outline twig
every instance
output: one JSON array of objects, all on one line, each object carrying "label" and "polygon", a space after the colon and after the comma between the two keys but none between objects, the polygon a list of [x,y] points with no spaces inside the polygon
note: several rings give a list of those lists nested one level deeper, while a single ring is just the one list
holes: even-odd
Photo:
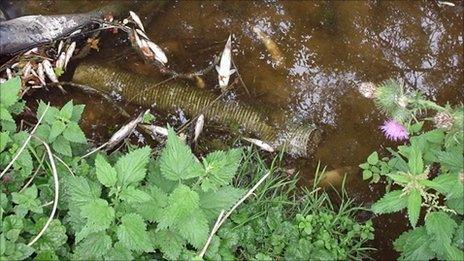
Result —
[{"label": "twig", "polygon": [[60,158],[54,154],[53,153],[53,157],[55,157],[58,161],[64,165],[73,177],[75,176],[73,172],[69,166]]},{"label": "twig", "polygon": [[[268,171],[248,192],[226,213],[222,219],[220,219],[219,224],[217,221],[211,232],[210,237],[215,234],[226,220],[240,204],[244,202],[249,196],[253,194],[253,193],[270,174],[272,172]],[[210,242],[207,241],[202,251],[203,256]],[[222,212],[221,212],[220,216],[224,213]],[[200,253],[201,257],[203,257],[202,256]]]},{"label": "twig", "polygon": [[208,247],[211,242],[212,238],[214,235],[215,231],[217,231],[218,225],[224,214],[224,210],[221,210],[221,211],[215,223],[209,236],[205,245],[199,255],[200,258],[204,258],[203,257],[206,252]]},{"label": "twig", "polygon": [[83,159],[100,150],[108,144],[108,142],[103,143],[101,146],[100,146],[86,154],[79,159]]},{"label": "twig", "polygon": [[24,191],[30,184],[35,177],[38,173],[41,168],[43,160],[44,160],[45,156],[45,154],[44,154],[41,160],[40,165],[36,170],[32,176],[28,181],[21,189],[19,192],[20,193]]},{"label": "twig", "polygon": [[245,83],[242,78],[240,73],[239,72],[238,68],[235,63],[234,60],[235,59],[231,59],[233,65],[236,71],[237,75],[243,86],[245,90],[249,97],[251,97],[251,95]]},{"label": "twig", "polygon": [[54,201],[50,201],[46,203],[41,206],[42,207],[46,207],[54,203]]},{"label": "twig", "polygon": [[59,184],[57,171],[51,150],[48,144],[46,143],[41,139],[35,136],[33,136],[37,139],[45,146],[51,166],[52,173],[54,181],[54,192],[55,192],[52,210],[50,214],[49,218],[42,229],[38,234],[28,245],[29,246],[33,245],[45,232],[48,227],[53,219],[57,209],[59,196]]},{"label": "twig", "polygon": [[17,153],[10,162],[1,173],[0,176],[1,179],[7,171],[13,164],[14,163],[25,148],[29,142],[32,136],[41,122],[50,106],[50,103],[48,103],[42,115],[35,126],[32,130],[28,137],[25,141],[22,146]]}]

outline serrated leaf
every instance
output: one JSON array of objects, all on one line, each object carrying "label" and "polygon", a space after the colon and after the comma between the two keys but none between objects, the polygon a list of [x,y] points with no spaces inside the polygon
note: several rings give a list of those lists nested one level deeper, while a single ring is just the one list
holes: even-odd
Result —
[{"label": "serrated leaf", "polygon": [[49,133],[48,141],[53,141],[65,130],[66,126],[67,125],[60,120],[55,120],[51,126],[50,135]]},{"label": "serrated leaf", "polygon": [[57,152],[63,155],[67,156],[72,157],[72,150],[70,144],[70,142],[63,137],[62,136],[58,136],[54,141],[52,144],[52,148]]},{"label": "serrated leaf", "polygon": [[120,199],[129,203],[141,203],[149,201],[152,199],[150,195],[145,192],[138,189],[132,186],[128,186],[121,191],[120,195]]},{"label": "serrated leaf", "polygon": [[450,198],[446,200],[446,205],[451,209],[457,212],[458,214],[463,215],[464,213],[464,201],[460,198]]},{"label": "serrated leaf", "polygon": [[64,119],[69,120],[71,119],[73,111],[73,102],[74,101],[70,100],[61,108],[59,112],[59,116]]},{"label": "serrated leaf", "polygon": [[244,189],[235,188],[231,186],[225,186],[216,191],[211,191],[200,193],[200,206],[210,221],[216,220],[221,210],[227,211],[229,209],[244,195],[245,191]]},{"label": "serrated leaf", "polygon": [[184,248],[185,240],[178,234],[170,230],[166,229],[162,229],[152,234],[154,234],[153,238],[153,242],[155,246],[159,248],[163,254],[163,257],[169,260],[178,260],[181,253]]},{"label": "serrated leaf", "polygon": [[6,148],[7,144],[11,142],[11,138],[9,136],[10,132],[6,131],[0,133],[0,154]]},{"label": "serrated leaf", "polygon": [[428,214],[425,219],[425,226],[428,234],[437,241],[443,244],[450,244],[454,231],[457,226],[456,222],[452,218],[451,219],[447,213],[441,211],[439,212],[432,212]]},{"label": "serrated leaf", "polygon": [[74,206],[80,207],[85,205],[90,202],[92,202],[100,197],[101,190],[99,185],[93,184],[88,180],[85,177],[79,176],[76,177],[71,177],[68,179],[69,183],[69,197],[72,202]]},{"label": "serrated leaf", "polygon": [[369,155],[367,159],[367,162],[371,165],[375,165],[377,164],[379,160],[378,153],[375,151]]},{"label": "serrated leaf", "polygon": [[34,248],[23,243],[19,243],[15,244],[15,250],[13,254],[9,256],[8,255],[8,260],[23,260],[25,259],[34,253]]},{"label": "serrated leaf", "polygon": [[175,133],[172,128],[168,128],[168,134],[167,143],[160,156],[160,167],[162,175],[167,179],[176,181],[178,180],[191,178],[196,177],[202,174],[201,167],[192,153],[190,149],[184,142],[179,139]]},{"label": "serrated leaf", "polygon": [[407,204],[406,197],[401,195],[404,193],[400,190],[396,190],[385,194],[382,198],[372,205],[372,211],[373,211],[378,214],[383,214],[396,212],[401,210],[406,207],[407,207]]},{"label": "serrated leaf", "polygon": [[48,124],[42,124],[38,126],[35,133],[33,134],[45,141],[46,140],[48,140],[48,136],[49,138],[51,128],[50,127]]},{"label": "serrated leaf", "polygon": [[8,108],[18,101],[19,99],[19,92],[21,88],[21,81],[20,77],[15,77],[8,80],[4,83],[0,84],[0,104],[6,108]]},{"label": "serrated leaf", "polygon": [[213,190],[217,190],[220,186],[224,186],[229,184],[234,176],[240,163],[242,155],[242,149],[232,149],[227,152],[221,151],[217,151],[209,154],[204,158],[203,162],[205,174],[202,178],[201,186],[204,191]]},{"label": "serrated leaf", "polygon": [[59,261],[59,259],[58,257],[53,250],[42,250],[44,251],[39,251],[35,257],[34,256],[34,261]]},{"label": "serrated leaf", "polygon": [[101,154],[98,154],[95,159],[96,175],[100,183],[107,187],[111,187],[115,185],[117,180],[117,173],[115,169],[109,164]]},{"label": "serrated leaf", "polygon": [[146,175],[146,166],[148,162],[150,157],[151,150],[148,146],[141,148],[137,149],[130,152],[118,159],[117,163],[115,164],[115,168],[117,172],[118,178],[118,185],[124,186],[141,181]]},{"label": "serrated leaf", "polygon": [[37,198],[38,193],[37,188],[35,184],[27,188],[22,192],[21,193],[13,192],[12,195],[12,201],[17,204],[19,204],[15,207],[20,207],[39,214],[43,213],[43,210],[40,202]]},{"label": "serrated leaf", "polygon": [[415,227],[419,218],[421,206],[422,198],[420,192],[416,189],[411,190],[411,191],[408,196],[408,206],[407,208],[408,216],[410,223],[413,227]]},{"label": "serrated leaf", "polygon": [[422,154],[418,146],[412,145],[414,146],[411,146],[409,155],[408,160],[408,165],[410,173],[414,175],[418,175],[423,173],[424,169]]},{"label": "serrated leaf", "polygon": [[85,108],[85,106],[84,104],[80,104],[78,105],[74,105],[71,118],[70,120],[73,122],[78,122],[81,118],[81,116]]},{"label": "serrated leaf", "polygon": [[208,224],[208,220],[207,220],[206,216],[201,209],[195,209],[190,215],[188,219],[186,219],[182,222],[176,224],[176,231],[184,238],[193,246],[199,250],[203,247],[206,241],[210,231]]},{"label": "serrated leaf", "polygon": [[402,251],[400,259],[403,260],[428,260],[434,257],[434,253],[429,246],[430,239],[424,227],[418,227],[418,228],[403,233],[394,243],[395,250]]},{"label": "serrated leaf", "polygon": [[394,173],[390,173],[386,175],[398,184],[407,184],[410,180],[411,179],[406,176],[401,174]]},{"label": "serrated leaf", "polygon": [[151,243],[150,239],[146,230],[146,225],[143,220],[141,216],[137,214],[125,214],[121,219],[121,223],[118,227],[116,232],[119,240],[122,244],[130,250],[149,252],[153,249]]},{"label": "serrated leaf", "polygon": [[167,207],[163,211],[162,215],[160,218],[158,226],[161,229],[166,228],[170,226],[179,224],[186,221],[195,210],[199,208],[199,198],[198,194],[187,186],[180,184],[171,194],[169,197]]},{"label": "serrated leaf", "polygon": [[144,191],[150,195],[150,199],[148,202],[140,203],[133,203],[133,207],[138,214],[139,214],[146,220],[153,222],[160,219],[162,209],[168,204],[168,197],[166,193],[156,186],[153,185],[145,188],[144,187]]},{"label": "serrated leaf", "polygon": [[[54,251],[64,244],[65,244],[67,240],[66,229],[61,223],[59,219],[54,219],[49,225],[46,231],[34,245],[34,248],[38,250],[50,250]],[[42,217],[35,225],[35,230],[37,234],[44,226],[48,218]]]},{"label": "serrated leaf", "polygon": [[107,256],[105,256],[105,260],[111,261],[116,260],[133,260],[132,254],[131,251],[126,248],[122,243],[118,242],[116,242],[111,250],[109,251]]},{"label": "serrated leaf", "polygon": [[86,219],[86,223],[82,230],[76,235],[76,241],[79,241],[88,236],[89,234],[105,230],[110,227],[115,218],[115,212],[113,208],[109,206],[106,200],[100,199],[95,199],[87,203],[81,207],[81,216]]},{"label": "serrated leaf", "polygon": [[87,144],[87,140],[84,133],[81,129],[78,124],[74,122],[70,122],[64,130],[63,133],[64,138],[68,140],[69,141],[82,144]]},{"label": "serrated leaf", "polygon": [[[55,107],[50,106],[50,107],[47,111],[43,119],[43,121],[49,124],[50,125],[52,125],[56,118],[59,112],[59,110]],[[44,113],[47,106],[43,101],[40,101],[37,110],[37,118],[38,118],[42,117],[43,113]]]},{"label": "serrated leaf", "polygon": [[75,252],[72,259],[88,260],[95,259],[102,259],[108,252],[111,247],[112,240],[106,233],[102,231],[103,232],[94,233],[89,235],[76,246]]}]

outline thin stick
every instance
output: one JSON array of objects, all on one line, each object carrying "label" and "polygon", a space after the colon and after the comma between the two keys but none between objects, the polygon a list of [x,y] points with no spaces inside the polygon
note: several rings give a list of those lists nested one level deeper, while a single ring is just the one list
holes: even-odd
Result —
[{"label": "thin stick", "polygon": [[46,203],[41,206],[42,207],[46,207],[54,203],[54,201],[50,201]]},{"label": "thin stick", "polygon": [[54,192],[55,192],[52,210],[50,214],[49,218],[46,223],[42,229],[38,234],[28,245],[29,246],[33,245],[45,232],[48,227],[53,219],[54,216],[56,212],[58,203],[59,195],[59,184],[57,171],[54,160],[53,155],[49,146],[49,145],[39,138],[35,136],[33,136],[37,139],[42,142],[46,149],[51,166],[52,173],[54,181]]},{"label": "thin stick", "polygon": [[215,232],[217,229],[218,225],[224,214],[224,210],[221,210],[221,211],[215,223],[209,236],[205,245],[199,255],[200,258],[204,258],[203,257],[206,252],[208,247],[211,242],[212,238],[213,237]]},{"label": "thin stick", "polygon": [[45,157],[45,154],[44,154],[41,160],[40,165],[36,170],[33,175],[23,187],[19,192],[20,193],[24,191],[30,184],[37,174],[41,168],[43,161]]},{"label": "thin stick", "polygon": [[238,77],[242,84],[245,89],[245,90],[249,97],[251,97],[251,95],[245,83],[242,78],[240,73],[239,72],[238,68],[235,63],[233,58],[232,60],[231,58],[232,62],[232,63],[236,71]]},{"label": "thin stick", "polygon": [[35,126],[32,130],[28,137],[25,141],[22,146],[14,157],[1,173],[0,176],[1,179],[7,171],[13,164],[14,163],[25,148],[29,142],[32,136],[41,122],[50,106],[50,103],[48,103],[42,115]]},{"label": "thin stick", "polygon": [[54,154],[53,156],[61,163],[64,165],[73,177],[75,176],[73,172],[67,164],[60,158]]},{"label": "thin stick", "polygon": [[79,159],[83,159],[100,150],[108,144],[108,142],[103,143],[102,145],[86,154]]},{"label": "thin stick", "polygon": [[[220,219],[219,223],[215,224],[211,232],[210,237],[215,234],[226,220],[240,204],[244,202],[249,196],[253,194],[255,190],[259,187],[270,174],[272,172],[268,171],[248,192],[228,211],[222,219]],[[202,252],[204,256],[204,251],[205,253],[209,243],[207,240],[207,243],[203,249]],[[222,213],[223,212],[221,212],[220,217]]]}]

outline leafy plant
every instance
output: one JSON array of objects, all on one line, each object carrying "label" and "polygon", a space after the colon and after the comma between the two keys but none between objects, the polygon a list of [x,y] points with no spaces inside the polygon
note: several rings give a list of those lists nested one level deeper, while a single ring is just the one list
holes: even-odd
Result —
[{"label": "leafy plant", "polygon": [[[379,160],[377,152],[372,153],[368,158],[366,163],[359,165],[363,170],[363,178],[368,179],[372,178],[372,182],[378,182],[382,176],[388,180],[387,193],[371,207],[375,213],[384,214],[396,212],[406,209],[408,218],[413,230],[405,232],[394,242],[395,249],[401,253],[401,258],[419,260],[438,258],[439,259],[456,260],[464,258],[462,239],[462,223],[464,211],[464,142],[462,124],[464,107],[453,108],[449,105],[442,107],[425,99],[417,93],[408,95],[404,93],[399,85],[391,81],[378,87],[376,101],[390,116],[404,124],[412,135],[408,144],[398,146],[396,150],[389,148],[390,157],[385,157]],[[423,131],[424,122],[416,120],[425,109],[437,111],[435,117],[423,119],[432,121],[436,127],[428,131]],[[425,226],[417,226],[424,222]],[[394,189],[389,191],[392,185]]]}]

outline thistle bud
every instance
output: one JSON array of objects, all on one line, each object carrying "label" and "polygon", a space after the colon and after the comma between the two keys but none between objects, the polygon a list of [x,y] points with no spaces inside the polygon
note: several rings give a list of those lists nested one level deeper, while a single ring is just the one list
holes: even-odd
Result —
[{"label": "thistle bud", "polygon": [[447,130],[451,129],[451,126],[452,128],[454,122],[454,118],[447,112],[439,112],[434,116],[433,121],[434,123],[437,128],[441,128]]}]

